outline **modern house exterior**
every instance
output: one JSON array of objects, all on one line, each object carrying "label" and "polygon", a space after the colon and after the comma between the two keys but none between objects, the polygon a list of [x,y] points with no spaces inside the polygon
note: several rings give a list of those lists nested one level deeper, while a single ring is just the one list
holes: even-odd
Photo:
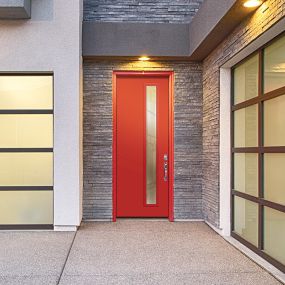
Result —
[{"label": "modern house exterior", "polygon": [[203,220],[223,236],[232,236],[278,268],[285,272],[285,70],[285,0],[254,1],[238,0],[83,0],[0,0],[0,228],[5,229],[43,229],[59,231],[75,231],[82,221],[115,221],[119,218],[165,218],[172,222]]}]

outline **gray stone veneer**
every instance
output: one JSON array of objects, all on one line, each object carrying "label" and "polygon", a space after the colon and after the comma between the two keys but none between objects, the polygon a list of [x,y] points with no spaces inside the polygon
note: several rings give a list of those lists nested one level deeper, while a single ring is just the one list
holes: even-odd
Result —
[{"label": "gray stone veneer", "polygon": [[112,70],[174,70],[175,76],[174,114],[175,118],[174,126],[175,132],[175,161],[174,194],[175,198],[174,209],[176,219],[199,219],[203,217],[202,212],[202,68],[201,64],[186,62],[151,62],[147,63],[115,61],[99,61],[85,60],[84,65],[84,181],[83,214],[84,219],[111,219],[112,215]]},{"label": "gray stone veneer", "polygon": [[203,209],[204,219],[213,225],[219,228],[219,213],[220,209],[219,201],[220,197],[219,188],[219,148],[220,144],[219,140],[220,98],[220,67],[236,54],[257,38],[260,35],[275,24],[279,20],[285,16],[285,0],[268,0],[266,3],[268,9],[264,10],[262,6],[254,13],[239,25],[203,62]]},{"label": "gray stone veneer", "polygon": [[191,20],[198,10],[203,0],[130,0],[84,0],[84,21],[125,22],[163,23],[186,23],[191,21]]}]

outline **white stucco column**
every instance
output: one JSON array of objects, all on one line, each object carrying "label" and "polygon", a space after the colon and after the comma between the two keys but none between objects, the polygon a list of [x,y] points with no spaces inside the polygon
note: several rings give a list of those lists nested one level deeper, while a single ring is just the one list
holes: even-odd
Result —
[{"label": "white stucco column", "polygon": [[30,20],[1,21],[0,30],[0,42],[4,44],[0,45],[0,72],[51,72],[54,76],[54,222],[55,230],[75,230],[81,221],[82,215],[82,75],[81,42],[82,10],[82,0],[76,0],[37,0],[32,2],[32,15]]}]

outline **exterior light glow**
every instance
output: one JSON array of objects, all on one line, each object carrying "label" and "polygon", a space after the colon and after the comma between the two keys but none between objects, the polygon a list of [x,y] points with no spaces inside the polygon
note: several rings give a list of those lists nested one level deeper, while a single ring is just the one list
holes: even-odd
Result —
[{"label": "exterior light glow", "polygon": [[249,1],[245,1],[243,5],[244,7],[248,8],[252,8],[257,7],[261,5],[263,1],[259,0],[247,0]]},{"label": "exterior light glow", "polygon": [[141,61],[149,61],[150,59],[150,58],[146,56],[142,56],[138,59]]}]

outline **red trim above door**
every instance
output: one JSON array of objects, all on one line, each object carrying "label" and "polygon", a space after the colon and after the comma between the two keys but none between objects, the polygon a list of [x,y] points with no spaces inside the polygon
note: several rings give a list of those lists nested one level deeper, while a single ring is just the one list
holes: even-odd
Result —
[{"label": "red trim above door", "polygon": [[173,193],[174,177],[174,97],[174,72],[170,71],[161,71],[157,72],[149,71],[114,71],[113,74],[113,136],[113,140],[112,163],[113,163],[112,170],[113,174],[112,178],[113,194],[113,222],[115,222],[117,217],[117,191],[116,187],[117,177],[117,105],[116,86],[117,76],[143,76],[141,75],[164,77],[169,77],[169,212],[168,217],[170,222],[174,221],[174,197]]}]

